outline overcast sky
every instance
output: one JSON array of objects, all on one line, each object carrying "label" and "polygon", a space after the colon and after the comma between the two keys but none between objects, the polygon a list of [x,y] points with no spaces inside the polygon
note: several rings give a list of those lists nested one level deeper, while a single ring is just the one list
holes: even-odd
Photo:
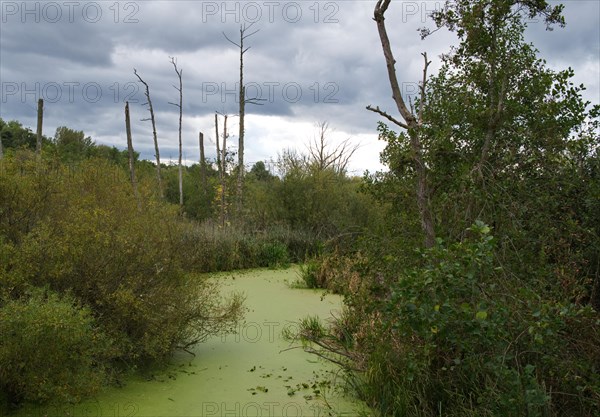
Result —
[{"label": "overcast sky", "polygon": [[[350,166],[354,174],[381,168],[378,155],[383,146],[376,134],[377,115],[364,109],[369,104],[394,111],[383,57],[372,15],[374,1],[187,1],[43,1],[0,1],[0,118],[19,121],[35,130],[37,97],[45,98],[44,134],[52,137],[57,127],[64,125],[90,135],[97,143],[125,147],[123,103],[129,99],[132,115],[134,148],[146,159],[154,159],[151,124],[140,120],[148,116],[142,87],[133,74],[134,66],[150,86],[163,162],[176,161],[178,109],[167,102],[178,102],[177,78],[168,57],[175,57],[183,73],[183,135],[184,157],[189,163],[199,160],[198,131],[204,131],[208,157],[214,157],[214,111],[235,115],[238,110],[236,91],[239,71],[239,51],[225,39],[223,32],[233,39],[239,36],[240,24],[255,22],[250,30],[260,30],[245,42],[251,48],[245,55],[245,77],[248,95],[263,98],[261,106],[246,106],[246,162],[274,159],[283,148],[303,149],[316,132],[315,123],[329,121],[332,143],[349,138],[361,146]],[[595,103],[600,102],[600,3],[596,0],[565,1],[566,28],[547,32],[542,22],[530,22],[527,39],[533,42],[553,69],[572,67],[576,74],[575,82],[586,84],[585,98]],[[457,42],[453,34],[440,31],[421,42],[417,28],[431,25],[426,13],[442,5],[442,1],[393,1],[386,20],[405,94],[413,92],[422,70],[421,52],[426,51],[433,61],[432,70],[439,68],[439,55]],[[229,126],[232,151],[237,143],[238,118],[232,117]]]}]

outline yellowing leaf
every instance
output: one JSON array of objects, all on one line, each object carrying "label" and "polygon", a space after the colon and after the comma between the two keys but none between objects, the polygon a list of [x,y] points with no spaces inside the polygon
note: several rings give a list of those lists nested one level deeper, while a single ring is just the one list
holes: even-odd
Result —
[{"label": "yellowing leaf", "polygon": [[479,320],[485,320],[487,317],[487,312],[485,311],[478,311],[476,314],[476,319]]}]

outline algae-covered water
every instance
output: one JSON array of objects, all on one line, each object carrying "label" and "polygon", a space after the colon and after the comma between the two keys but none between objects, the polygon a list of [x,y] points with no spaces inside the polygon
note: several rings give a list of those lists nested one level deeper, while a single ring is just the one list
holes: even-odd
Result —
[{"label": "algae-covered water", "polygon": [[331,415],[354,416],[360,415],[364,407],[344,394],[337,384],[341,379],[335,367],[300,349],[287,350],[291,345],[280,337],[283,329],[295,326],[298,320],[307,315],[317,315],[325,319],[341,308],[341,298],[334,295],[322,296],[322,292],[302,289],[291,289],[287,283],[297,279],[296,268],[285,270],[261,270],[232,274],[220,274],[215,277],[223,283],[223,292],[240,291],[246,294],[246,306],[249,310],[237,333],[214,337],[194,348],[195,358],[185,353],[177,353],[170,368],[143,377],[138,375],[128,379],[124,387],[109,387],[92,399],[76,405],[41,407],[26,407],[14,416],[53,416],[118,417],[133,416],[195,417],[308,416],[315,417]]}]

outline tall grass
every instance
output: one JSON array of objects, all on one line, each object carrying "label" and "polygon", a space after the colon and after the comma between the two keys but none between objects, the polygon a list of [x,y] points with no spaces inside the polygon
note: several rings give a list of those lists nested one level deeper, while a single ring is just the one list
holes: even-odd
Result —
[{"label": "tall grass", "polygon": [[180,242],[180,252],[184,260],[185,269],[195,272],[210,272],[263,267],[275,268],[288,266],[290,262],[302,262],[308,257],[316,255],[320,249],[320,243],[312,233],[281,227],[274,227],[265,231],[249,231],[233,225],[222,228],[209,220],[202,223],[190,222],[184,230]]}]

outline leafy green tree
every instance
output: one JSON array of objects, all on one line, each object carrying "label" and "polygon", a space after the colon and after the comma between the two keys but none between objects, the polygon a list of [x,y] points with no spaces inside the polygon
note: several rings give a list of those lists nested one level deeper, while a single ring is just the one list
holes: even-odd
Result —
[{"label": "leafy green tree", "polygon": [[66,162],[77,162],[87,158],[90,156],[95,145],[90,136],[86,137],[83,131],[78,131],[62,126],[57,128],[54,139],[59,157]]},{"label": "leafy green tree", "polygon": [[36,143],[36,135],[28,128],[24,128],[20,122],[14,120],[6,122],[0,118],[0,135],[2,138],[2,144],[5,152],[10,148],[14,149],[21,148],[35,149]]},{"label": "leafy green tree", "polygon": [[[431,14],[435,24],[457,33],[461,44],[444,57],[439,74],[427,80],[422,96],[415,103],[421,117],[419,125],[397,135],[384,125],[379,126],[380,136],[389,142],[382,159],[391,169],[371,178],[381,189],[377,193],[386,198],[396,186],[398,193],[392,200],[396,207],[418,212],[418,200],[410,190],[410,184],[420,181],[410,135],[418,135],[428,186],[428,207],[432,214],[436,235],[449,240],[461,239],[471,223],[480,218],[492,225],[503,247],[498,252],[513,257],[517,248],[520,258],[527,254],[527,262],[518,262],[526,272],[537,275],[535,271],[552,272],[547,264],[564,257],[556,253],[545,256],[560,244],[563,250],[578,253],[595,240],[587,225],[579,220],[576,208],[580,205],[575,190],[586,188],[589,182],[572,172],[571,148],[583,148],[588,155],[594,150],[588,136],[598,137],[597,131],[582,135],[583,122],[597,123],[598,106],[590,108],[581,96],[582,86],[572,85],[572,69],[557,71],[549,70],[533,46],[524,41],[525,17],[543,16],[548,25],[564,23],[560,6],[550,7],[546,2],[492,1],[458,0]],[[589,298],[591,287],[580,294],[582,281],[588,281],[590,276],[567,278],[573,298]],[[585,269],[590,260],[580,256],[573,271]],[[407,220],[406,229],[414,231],[414,222]],[[592,276],[597,276],[597,268],[587,271]],[[566,244],[564,236],[571,236]]]},{"label": "leafy green tree", "polygon": [[258,181],[267,181],[271,180],[276,177],[270,173],[266,168],[265,162],[261,161],[257,161],[252,167],[249,173],[251,175]]},{"label": "leafy green tree", "polygon": [[[562,6],[551,6],[545,0],[454,0],[431,14],[435,25],[456,32],[460,44],[443,57],[438,75],[423,78],[420,97],[411,104],[401,98],[384,17],[391,0],[377,1],[375,17],[385,54],[393,95],[403,121],[377,108],[370,108],[403,129],[398,134],[382,123],[377,127],[381,138],[388,142],[381,159],[390,169],[370,176],[369,190],[391,209],[386,219],[390,233],[362,240],[344,259],[325,260],[313,276],[322,277],[328,265],[339,265],[332,274],[345,292],[346,311],[329,333],[306,321],[300,335],[329,352],[333,360],[358,373],[353,381],[362,395],[385,415],[402,416],[598,416],[600,381],[596,374],[600,356],[598,308],[599,269],[598,258],[598,155],[600,107],[582,100],[582,87],[572,84],[573,70],[552,71],[524,38],[527,19],[542,17],[548,25],[563,25]],[[434,31],[422,30],[423,36],[433,36]]]}]

